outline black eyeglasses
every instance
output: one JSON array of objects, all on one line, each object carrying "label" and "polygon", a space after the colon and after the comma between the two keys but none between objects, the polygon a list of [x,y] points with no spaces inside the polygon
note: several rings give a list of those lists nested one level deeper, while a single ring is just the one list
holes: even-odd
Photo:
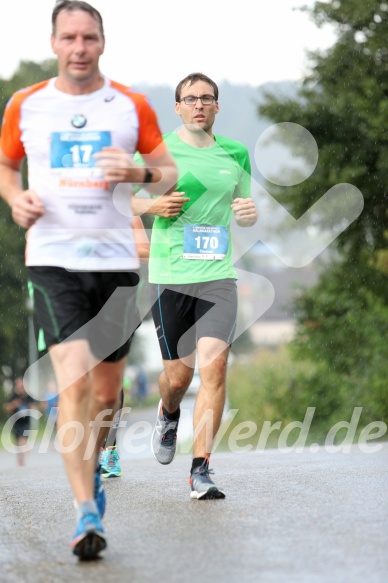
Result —
[{"label": "black eyeglasses", "polygon": [[192,106],[196,105],[196,104],[198,100],[199,99],[203,105],[210,105],[214,103],[215,101],[215,97],[211,95],[204,95],[196,97],[196,96],[189,95],[181,99],[180,102],[182,102],[182,101],[187,105]]}]

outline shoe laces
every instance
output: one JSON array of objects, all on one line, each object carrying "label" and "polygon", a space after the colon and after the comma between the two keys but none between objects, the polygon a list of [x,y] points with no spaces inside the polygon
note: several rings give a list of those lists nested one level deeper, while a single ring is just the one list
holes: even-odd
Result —
[{"label": "shoe laces", "polygon": [[162,433],[162,441],[164,446],[168,446],[173,445],[177,437],[177,433],[178,423],[177,421],[170,421],[164,417],[163,419],[164,423],[164,427]]},{"label": "shoe laces", "polygon": [[194,469],[192,473],[210,479],[209,476],[210,474],[214,475],[214,470],[209,468],[207,463],[205,462],[200,466]]},{"label": "shoe laces", "polygon": [[107,463],[108,467],[114,467],[116,464],[118,460],[118,455],[116,450],[110,450],[108,454],[108,459]]}]

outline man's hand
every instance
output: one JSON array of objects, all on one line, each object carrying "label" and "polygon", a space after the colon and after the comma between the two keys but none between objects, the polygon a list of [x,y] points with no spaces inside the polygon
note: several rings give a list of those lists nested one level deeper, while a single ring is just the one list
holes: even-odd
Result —
[{"label": "man's hand", "polygon": [[238,225],[243,226],[251,226],[255,224],[258,218],[256,208],[254,202],[252,198],[236,198],[233,202],[231,206],[232,210],[235,215],[236,221]]},{"label": "man's hand", "polygon": [[101,151],[95,154],[94,156],[97,161],[96,166],[102,168],[104,179],[108,182],[114,182],[121,183],[125,182],[132,183],[142,183],[145,173],[144,167],[134,162],[132,156],[125,151],[114,147],[104,147]]},{"label": "man's hand", "polygon": [[182,210],[184,203],[189,201],[190,199],[184,196],[186,194],[183,192],[179,192],[175,191],[170,194],[164,195],[159,197],[153,201],[147,212],[149,214],[153,214],[162,217],[169,218],[179,216]]},{"label": "man's hand", "polygon": [[142,198],[135,196],[132,197],[132,206],[134,215],[151,214],[166,218],[178,217],[181,212],[184,204],[190,200],[190,199],[184,196],[185,192],[179,192],[175,191],[169,194],[165,194],[156,198]]},{"label": "man's hand", "polygon": [[12,217],[15,223],[24,228],[29,229],[44,213],[44,208],[37,194],[32,190],[26,190],[14,197],[11,207],[12,213]]}]

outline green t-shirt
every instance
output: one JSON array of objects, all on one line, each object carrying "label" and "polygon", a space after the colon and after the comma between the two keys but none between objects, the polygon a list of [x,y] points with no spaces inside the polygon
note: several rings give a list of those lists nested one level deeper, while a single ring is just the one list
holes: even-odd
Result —
[{"label": "green t-shirt", "polygon": [[181,140],[175,131],[164,136],[165,142],[178,167],[179,178],[176,190],[183,192],[191,200],[184,204],[181,214],[177,217],[171,218],[156,217],[152,229],[149,269],[149,279],[150,283],[169,284],[185,284],[231,278],[238,278],[232,262],[232,245],[229,226],[233,214],[231,207],[233,199],[250,197],[250,179],[251,169],[249,155],[245,146],[238,142],[215,134],[215,144],[208,148],[198,148],[187,144]]}]

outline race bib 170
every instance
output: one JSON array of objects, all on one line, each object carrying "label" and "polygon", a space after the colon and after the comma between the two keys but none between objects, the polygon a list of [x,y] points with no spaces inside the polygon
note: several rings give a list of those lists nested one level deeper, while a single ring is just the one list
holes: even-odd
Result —
[{"label": "race bib 170", "polygon": [[202,225],[191,225],[185,224],[184,230],[183,258],[188,259],[213,260],[222,260],[225,256],[228,250],[229,242],[229,236],[227,227],[222,226]]}]

